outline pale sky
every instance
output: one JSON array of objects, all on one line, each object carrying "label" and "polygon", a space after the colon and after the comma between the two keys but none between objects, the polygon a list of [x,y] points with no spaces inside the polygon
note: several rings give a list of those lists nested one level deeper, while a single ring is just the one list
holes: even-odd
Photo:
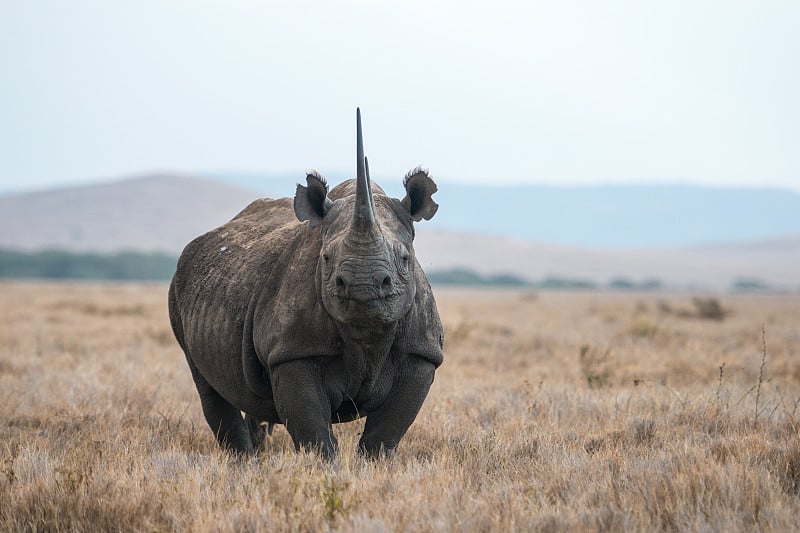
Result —
[{"label": "pale sky", "polygon": [[800,189],[800,1],[762,1],[444,2],[408,0],[401,2],[212,0],[112,2],[105,0],[0,1],[0,192],[114,178],[154,171],[193,173],[298,173],[314,167],[337,181],[354,173],[354,107],[363,109],[366,150],[374,176],[399,178],[419,163],[429,167],[434,177],[450,181],[566,184],[675,182],[720,185],[770,186]]}]

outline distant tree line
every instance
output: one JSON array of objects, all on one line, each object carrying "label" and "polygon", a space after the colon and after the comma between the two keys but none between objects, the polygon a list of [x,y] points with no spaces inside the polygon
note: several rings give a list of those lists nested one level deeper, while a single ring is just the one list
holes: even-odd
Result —
[{"label": "distant tree line", "polygon": [[[553,276],[549,276],[539,281],[532,281],[513,274],[499,274],[483,275],[466,268],[456,268],[448,270],[427,272],[428,281],[434,285],[471,286],[516,287],[532,287],[546,289],[598,289],[602,286],[590,280]],[[625,288],[634,288],[636,284],[626,283]],[[615,288],[621,288],[618,282],[614,285],[609,285]]]},{"label": "distant tree line", "polygon": [[534,282],[513,274],[497,274],[483,275],[466,268],[455,268],[449,270],[433,271],[426,274],[430,283],[436,285],[471,286],[518,287],[534,287],[552,289],[593,289],[600,287],[592,281],[551,276],[540,281]]},{"label": "distant tree line", "polygon": [[175,271],[177,260],[175,256],[165,253],[122,252],[113,254],[85,253],[78,253],[61,250],[49,250],[34,252],[23,252],[0,249],[0,278],[72,280],[169,280]]},{"label": "distant tree line", "polygon": [[[555,290],[597,290],[606,289],[624,291],[654,291],[668,288],[662,281],[654,278],[647,278],[640,281],[636,281],[620,276],[613,278],[606,283],[599,283],[592,280],[557,276],[548,276],[539,280],[529,280],[513,274],[503,274],[483,275],[466,268],[455,268],[450,270],[434,271],[426,273],[430,284],[444,286],[461,286],[526,287]],[[780,289],[760,280],[744,278],[735,280],[730,284],[730,290],[740,292],[774,291]]]},{"label": "distant tree line", "polygon": [[496,274],[484,276],[466,268],[456,268],[451,270],[441,271],[433,271],[426,274],[430,284],[443,285],[492,286],[524,286],[529,285],[529,282],[520,277],[510,274]]},{"label": "distant tree line", "polygon": [[[26,279],[81,280],[137,280],[168,281],[174,275],[177,257],[167,253],[122,252],[113,254],[81,253],[58,250],[49,250],[34,252],[24,252],[0,249],[0,278]],[[526,287],[559,290],[589,290],[602,289],[625,290],[656,290],[665,288],[661,281],[653,278],[637,282],[623,277],[615,277],[605,284],[583,279],[554,276],[549,276],[535,282],[514,274],[496,274],[484,275],[467,268],[455,268],[448,270],[433,271],[426,273],[431,284],[442,286]],[[775,289],[761,280],[745,278],[736,280],[729,287],[734,291],[767,291]]]}]

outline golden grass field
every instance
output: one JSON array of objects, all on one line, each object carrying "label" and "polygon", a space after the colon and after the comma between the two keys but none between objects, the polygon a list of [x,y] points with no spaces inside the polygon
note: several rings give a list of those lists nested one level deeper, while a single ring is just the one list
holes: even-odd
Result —
[{"label": "golden grass field", "polygon": [[[0,283],[0,531],[497,531],[654,530],[707,531],[798,530],[800,518],[800,295],[718,295],[727,317],[714,321],[698,317],[690,294],[436,290],[446,334],[446,357],[422,411],[393,458],[369,461],[355,454],[360,422],[335,426],[342,452],[340,460],[329,465],[312,454],[296,454],[284,427],[278,426],[261,456],[241,461],[221,452],[204,420],[190,374],[167,322],[166,285],[133,285]],[[762,323],[766,332],[766,358],[762,346]]]}]

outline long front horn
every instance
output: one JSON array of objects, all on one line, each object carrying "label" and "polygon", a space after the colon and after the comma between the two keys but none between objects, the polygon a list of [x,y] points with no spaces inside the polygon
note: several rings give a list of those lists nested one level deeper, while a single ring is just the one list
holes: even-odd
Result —
[{"label": "long front horn", "polygon": [[356,201],[354,215],[354,228],[358,231],[363,232],[367,232],[371,230],[375,223],[371,194],[371,186],[366,166],[366,161],[364,155],[362,132],[360,109],[357,108],[357,176]]}]

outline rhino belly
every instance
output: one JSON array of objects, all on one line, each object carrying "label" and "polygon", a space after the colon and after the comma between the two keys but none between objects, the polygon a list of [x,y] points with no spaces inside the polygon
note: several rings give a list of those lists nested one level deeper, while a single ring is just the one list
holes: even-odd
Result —
[{"label": "rhino belly", "polygon": [[218,394],[235,407],[260,421],[279,422],[266,369],[261,366],[254,354],[243,355],[243,327],[240,321],[232,319],[229,313],[208,311],[207,309],[195,309],[186,328],[186,346],[187,356],[200,374]]}]

